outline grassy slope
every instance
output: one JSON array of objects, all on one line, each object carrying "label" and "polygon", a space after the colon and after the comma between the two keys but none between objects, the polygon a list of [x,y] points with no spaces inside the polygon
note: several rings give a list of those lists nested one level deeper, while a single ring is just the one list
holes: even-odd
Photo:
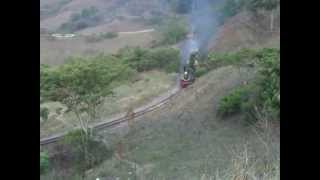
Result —
[{"label": "grassy slope", "polygon": [[209,49],[213,51],[222,51],[220,52],[236,51],[242,48],[252,48],[271,47],[275,47],[280,48],[280,16],[279,12],[275,17],[274,26],[274,32],[270,32],[269,25],[270,22],[269,15],[270,12],[259,12],[259,16],[254,16],[253,14],[246,12],[242,12],[231,18],[226,21],[224,25],[220,27],[218,33],[209,45]]},{"label": "grassy slope", "polygon": [[[115,97],[107,98],[100,112],[104,121],[113,115],[126,111],[129,107],[136,106],[134,107],[143,105],[151,100],[155,96],[165,92],[169,90],[174,85],[176,76],[173,74],[167,74],[162,72],[156,71],[152,71],[141,74],[141,79],[133,84],[124,84],[114,89]],[[48,107],[50,110],[49,118],[47,121],[40,123],[40,137],[46,137],[51,134],[63,132],[71,128],[76,127],[77,121],[72,113],[60,114],[56,113],[58,108],[62,108],[62,112],[64,111],[65,107],[58,102],[50,102],[42,105],[44,107]]]},{"label": "grassy slope", "polygon": [[[135,0],[131,1],[123,0],[112,0],[108,1],[100,0],[93,0],[89,1],[85,0],[73,0],[67,3],[61,3],[67,0],[41,0],[41,9],[45,9],[46,4],[50,10],[58,6],[60,8],[56,8],[56,12],[40,20],[40,27],[55,30],[64,23],[67,22],[72,14],[80,11],[91,6],[95,6],[103,12],[105,20],[116,18],[110,23],[103,23],[95,27],[87,28],[75,33],[78,34],[83,34],[88,35],[96,33],[115,31],[117,32],[122,31],[136,31],[151,28],[140,22],[137,22],[130,17],[133,12],[145,7],[148,7],[139,13],[148,12],[158,8],[158,0],[149,1],[151,0]],[[117,50],[126,46],[134,46],[149,47],[152,41],[158,38],[158,33],[154,32],[150,33],[146,33],[130,35],[121,35],[117,38],[111,39],[107,39],[97,43],[87,43],[83,37],[79,37],[66,40],[50,40],[44,37],[40,37],[40,63],[52,65],[57,65],[63,63],[66,57],[71,56],[77,56],[90,55],[98,52],[115,53]],[[120,15],[123,19],[115,17]],[[125,6],[126,2],[128,2],[129,6]]]},{"label": "grassy slope", "polygon": [[[114,158],[105,162],[91,173],[90,178],[98,177],[115,176],[126,179],[132,177],[136,174],[141,179],[151,179],[155,177],[167,179],[200,179],[201,175],[205,174],[213,176],[219,170],[223,174],[233,163],[233,153],[238,153],[245,148],[249,148],[250,155],[259,156],[255,158],[259,163],[258,167],[262,166],[260,160],[268,160],[277,163],[273,158],[276,158],[278,147],[278,141],[274,141],[268,152],[252,129],[252,128],[241,123],[240,116],[233,117],[226,121],[222,121],[215,116],[217,103],[220,97],[227,93],[229,90],[238,85],[244,80],[250,79],[253,73],[249,70],[243,70],[240,76],[238,68],[228,67],[223,67],[208,74],[200,79],[191,87],[182,92],[179,96],[175,98],[169,106],[163,109],[136,120],[137,122],[132,130],[127,134],[128,130],[120,129],[114,131],[106,130],[102,135],[107,142],[117,142],[121,133],[126,134],[122,139],[125,145],[125,158],[122,162]],[[132,161],[138,165],[136,171],[132,166]],[[248,146],[243,146],[247,142]],[[129,172],[133,172],[130,176]]]}]

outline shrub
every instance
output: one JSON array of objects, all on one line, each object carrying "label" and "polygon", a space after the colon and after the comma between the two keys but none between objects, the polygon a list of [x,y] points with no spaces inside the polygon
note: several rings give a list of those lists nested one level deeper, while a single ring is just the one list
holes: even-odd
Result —
[{"label": "shrub", "polygon": [[278,97],[280,94],[280,49],[264,48],[258,55],[258,63],[260,66],[259,72],[259,76],[257,80],[257,84],[260,88],[259,93],[259,105],[263,107],[265,111],[267,111],[272,117],[273,118],[280,118],[280,99],[279,101]]},{"label": "shrub", "polygon": [[42,174],[46,172],[47,172],[47,171],[49,167],[49,159],[48,154],[44,152],[40,152],[40,174]]},{"label": "shrub", "polygon": [[171,48],[156,48],[158,49],[151,50],[150,53],[150,60],[154,62],[152,68],[158,68],[163,69],[167,72],[169,73],[172,72],[177,72],[179,65],[180,56],[179,55],[179,51],[175,49]]},{"label": "shrub", "polygon": [[111,149],[107,148],[105,144],[103,142],[99,141],[94,138],[94,135],[86,136],[81,130],[77,130],[72,132],[71,132],[66,135],[63,140],[63,141],[59,143],[64,147],[63,149],[68,151],[67,153],[71,155],[70,162],[77,172],[82,172],[95,166],[107,159],[111,157],[113,152]]},{"label": "shrub", "polygon": [[45,107],[41,107],[40,110],[40,117],[41,117],[45,120],[47,120],[48,119],[49,109]]},{"label": "shrub", "polygon": [[167,72],[177,72],[180,58],[179,55],[179,51],[175,49],[171,48],[160,48],[152,49],[152,50],[140,48],[139,47],[137,48],[127,48],[120,50],[118,56],[131,67],[139,72],[148,71],[154,69],[161,69],[166,71]]},{"label": "shrub", "polygon": [[102,37],[106,39],[110,39],[114,38],[118,36],[118,33],[116,32],[109,32],[101,34]]},{"label": "shrub", "polygon": [[244,102],[248,102],[250,96],[250,92],[247,88],[243,87],[241,87],[235,89],[221,99],[218,106],[218,114],[222,116],[226,116],[231,115],[235,113],[239,112],[242,110],[242,106]]},{"label": "shrub", "polygon": [[161,29],[160,30],[162,34],[163,38],[160,43],[162,45],[168,45],[175,44],[184,39],[187,35],[188,31],[186,23],[181,21],[182,20],[175,19],[171,19],[173,20],[169,20],[169,22],[165,23]]},{"label": "shrub", "polygon": [[223,53],[219,53],[213,52],[209,53],[208,58],[208,59],[203,62],[204,66],[205,66],[210,70],[223,66],[230,65],[245,66],[249,64],[251,64],[255,62],[257,58],[257,55],[259,51],[252,49],[242,49],[239,51],[235,52]]},{"label": "shrub", "polygon": [[[223,98],[220,102],[218,110],[219,114],[223,116],[241,111],[245,113],[251,117],[255,116],[256,109],[253,107],[259,107],[259,110],[263,112],[269,119],[280,119],[280,102],[279,98],[280,92],[280,50],[272,48],[265,48],[258,51],[245,50],[232,55],[224,56],[225,58],[221,59],[222,56],[215,56],[215,58],[210,58],[217,60],[215,66],[219,61],[219,65],[224,64],[241,64],[249,62],[253,62],[257,64],[258,72],[254,82],[250,84],[245,87],[238,88],[233,91],[228,95]],[[250,96],[247,95],[250,91]]]},{"label": "shrub", "polygon": [[196,69],[195,76],[196,77],[200,77],[207,73],[208,72],[210,71],[205,67],[199,67]]}]

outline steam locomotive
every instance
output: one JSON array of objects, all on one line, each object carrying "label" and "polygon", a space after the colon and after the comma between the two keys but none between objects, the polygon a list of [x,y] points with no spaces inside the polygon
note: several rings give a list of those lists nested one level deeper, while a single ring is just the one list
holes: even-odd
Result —
[{"label": "steam locomotive", "polygon": [[198,50],[196,50],[191,53],[188,61],[184,67],[183,68],[183,73],[181,75],[180,82],[180,86],[181,88],[185,88],[189,85],[193,83],[195,80],[195,76],[196,66],[198,63],[199,54]]}]

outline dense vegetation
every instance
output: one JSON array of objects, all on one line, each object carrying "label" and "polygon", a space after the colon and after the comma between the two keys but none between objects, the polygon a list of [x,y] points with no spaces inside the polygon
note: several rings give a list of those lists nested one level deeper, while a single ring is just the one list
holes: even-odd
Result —
[{"label": "dense vegetation", "polygon": [[244,109],[244,102],[246,102],[250,99],[249,98],[250,93],[248,88],[246,87],[240,87],[234,90],[226,96],[223,97],[220,101],[218,110],[218,114],[222,116],[228,116],[239,112],[239,111]]},{"label": "dense vegetation", "polygon": [[[55,67],[50,67],[46,65],[41,65],[40,72],[40,98],[42,102],[49,101],[55,101],[60,102],[68,108],[68,111],[74,113],[83,131],[87,134],[89,133],[89,123],[100,117],[99,110],[106,97],[112,95],[115,87],[125,82],[133,82],[138,72],[148,71],[150,70],[157,69],[165,71],[169,73],[177,72],[179,63],[179,51],[172,48],[143,49],[138,47],[136,48],[127,48],[121,49],[117,55],[110,56],[106,55],[99,55],[94,57],[84,58],[70,58],[65,64]],[[40,113],[41,120],[47,120],[48,116],[48,109],[42,107]]]},{"label": "dense vegetation", "polygon": [[[258,69],[258,73],[256,79],[252,82],[245,86],[237,88],[221,99],[218,111],[223,116],[229,115],[241,111],[245,113],[251,118],[256,118],[257,113],[261,114],[261,113],[271,119],[280,119],[280,50],[266,48],[259,51],[253,51],[246,56],[242,56],[244,51],[232,54],[226,54],[224,59],[222,55],[218,55],[221,59],[219,60],[220,64],[228,64],[245,65],[249,61],[254,60]],[[211,57],[216,57],[218,56],[213,56],[211,53]],[[249,57],[252,59],[247,59]]]},{"label": "dense vegetation", "polygon": [[[180,57],[178,49],[166,48],[145,49],[136,47],[138,48],[125,48],[120,50],[118,54],[110,56],[102,54],[94,57],[84,58],[74,57],[69,59],[65,64],[54,67],[50,67],[46,65],[41,65],[40,70],[40,88],[41,102],[52,101],[58,101],[67,106],[68,110],[75,114],[80,127],[79,131],[72,132],[66,136],[64,140],[55,148],[56,155],[50,158],[54,160],[52,163],[52,167],[48,173],[49,160],[46,154],[40,154],[41,174],[46,173],[46,176],[56,175],[54,171],[61,171],[59,167],[70,169],[73,175],[80,175],[84,176],[86,171],[112,155],[112,150],[102,142],[98,140],[89,127],[89,123],[99,117],[99,108],[104,101],[105,97],[112,95],[112,90],[120,84],[134,81],[136,75],[140,72],[156,69],[163,70],[169,72],[177,72]],[[40,116],[45,121],[48,117],[48,109],[41,106]],[[53,179],[62,177],[54,177]]]},{"label": "dense vegetation", "polygon": [[[112,154],[112,150],[107,147],[104,143],[96,139],[94,135],[88,136],[83,136],[81,131],[73,131],[68,134],[64,138],[59,144],[56,148],[58,155],[56,163],[69,163],[70,168],[77,174],[82,174],[87,170],[100,163],[104,160],[110,158]],[[69,162],[64,162],[63,159],[69,159]]]},{"label": "dense vegetation", "polygon": [[135,71],[140,72],[156,69],[163,70],[169,72],[177,72],[180,58],[179,51],[176,49],[167,47],[151,49],[139,48],[140,47],[132,48],[127,47],[120,50],[119,53],[113,56],[103,55],[99,55],[94,57],[84,58],[69,58],[65,64],[57,67],[50,67],[46,65],[41,65],[40,70],[40,88],[42,101],[46,99],[63,100],[59,98],[70,91],[73,94],[83,95],[87,93],[102,93],[103,95],[107,95],[111,92],[109,90],[115,81],[130,80],[135,73]]},{"label": "dense vegetation", "polygon": [[80,126],[87,136],[89,132],[89,123],[98,118],[99,118],[98,110],[104,101],[104,98],[112,94],[112,89],[116,81],[118,83],[131,78],[134,72],[125,64],[111,56],[100,55],[89,59],[75,58],[68,61],[67,63],[55,68],[44,67],[42,66],[40,73],[40,87],[41,97],[50,101],[58,101],[65,105],[69,111],[73,112],[76,116]]},{"label": "dense vegetation", "polygon": [[180,58],[179,56],[179,52],[177,49],[169,48],[164,47],[164,48],[147,49],[138,47],[136,48],[124,48],[119,51],[118,57],[121,59],[132,68],[139,72],[141,72],[150,70],[155,69],[160,69],[164,70],[169,73],[173,72],[177,72]]},{"label": "dense vegetation", "polygon": [[257,55],[259,51],[252,49],[242,49],[240,50],[241,51],[224,53],[212,52],[209,53],[207,58],[202,58],[197,69],[196,76],[199,77],[214,69],[224,66],[230,65],[247,66],[254,65],[256,61]]},{"label": "dense vegetation", "polygon": [[160,40],[159,45],[170,45],[175,44],[187,37],[188,30],[186,22],[183,21],[176,18],[174,18],[167,21],[161,26],[160,31],[162,35],[162,39]]}]

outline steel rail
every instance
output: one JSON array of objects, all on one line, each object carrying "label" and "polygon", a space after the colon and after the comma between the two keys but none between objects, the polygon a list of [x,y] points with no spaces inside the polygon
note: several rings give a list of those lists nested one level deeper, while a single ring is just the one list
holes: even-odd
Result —
[{"label": "steel rail", "polygon": [[[171,98],[178,94],[179,90],[169,95],[171,96],[167,97],[160,101],[137,112],[134,112],[134,116],[132,117],[136,118],[141,116],[149,112],[151,112],[158,109],[169,102]],[[115,126],[127,121],[129,118],[125,115],[115,120],[98,124],[91,127],[95,131],[101,130],[107,128],[115,127]],[[67,133],[68,132],[60,134],[59,134],[46,138],[40,139],[40,145],[45,145],[54,143],[58,141],[64,137]]]}]

